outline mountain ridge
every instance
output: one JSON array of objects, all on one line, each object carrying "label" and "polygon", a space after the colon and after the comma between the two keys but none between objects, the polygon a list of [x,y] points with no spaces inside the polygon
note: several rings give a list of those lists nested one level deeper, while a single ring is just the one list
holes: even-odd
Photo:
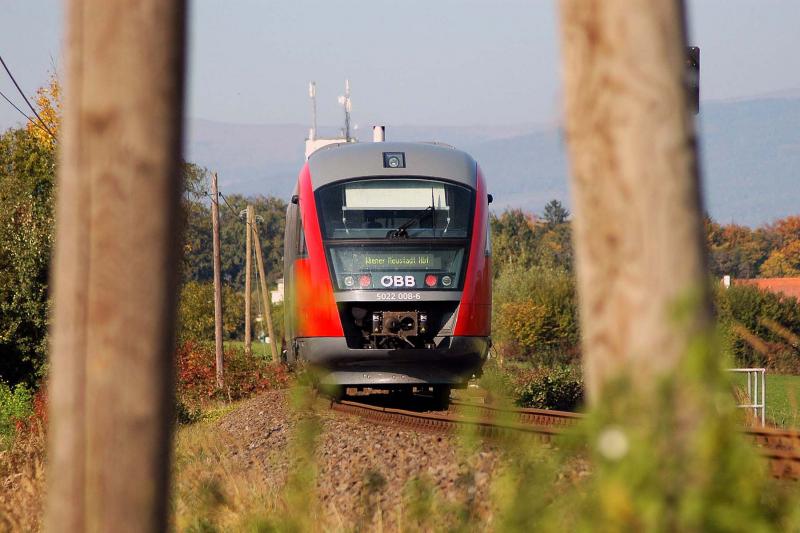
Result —
[{"label": "mountain ridge", "polygon": [[[698,120],[705,206],[715,220],[754,226],[800,212],[800,92],[784,91],[773,96],[727,101],[704,102]],[[483,168],[495,199],[494,210],[517,206],[538,213],[549,199],[557,198],[569,206],[565,144],[559,127],[521,123],[513,126],[428,126],[400,125],[387,127],[387,139],[401,141],[441,141],[471,153]],[[193,118],[188,125],[187,160],[219,172],[221,189],[226,193],[269,194],[288,199],[303,161],[303,142],[309,128],[300,124],[236,124]],[[336,136],[336,127],[322,127],[319,136]],[[369,139],[372,132],[361,130],[355,133]]]}]

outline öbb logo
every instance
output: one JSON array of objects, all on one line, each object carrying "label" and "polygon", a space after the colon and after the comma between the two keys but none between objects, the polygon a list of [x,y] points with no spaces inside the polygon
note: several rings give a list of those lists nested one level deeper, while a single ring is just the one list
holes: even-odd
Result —
[{"label": "\u00f6bb logo", "polygon": [[383,287],[416,287],[415,279],[413,275],[408,275],[404,276],[400,275],[386,275],[381,278],[380,282]]}]

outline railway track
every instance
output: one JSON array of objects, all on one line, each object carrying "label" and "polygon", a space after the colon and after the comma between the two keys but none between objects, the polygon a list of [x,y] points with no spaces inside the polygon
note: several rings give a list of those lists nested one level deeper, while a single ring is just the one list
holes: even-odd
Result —
[{"label": "railway track", "polygon": [[763,428],[747,428],[744,433],[750,436],[762,455],[769,460],[772,475],[779,478],[786,479],[800,480],[800,431],[765,427]]},{"label": "railway track", "polygon": [[564,433],[564,427],[556,424],[537,424],[511,420],[491,419],[485,416],[464,416],[449,412],[426,412],[406,410],[372,405],[358,402],[344,400],[339,402],[331,402],[331,408],[336,411],[355,415],[373,422],[388,425],[401,425],[412,429],[431,430],[445,432],[454,432],[468,426],[484,436],[494,436],[511,433],[523,433],[538,436],[541,440],[548,441],[554,436]]},{"label": "railway track", "polygon": [[[355,415],[375,423],[393,426],[402,426],[413,429],[453,433],[467,427],[481,435],[489,437],[513,433],[530,435],[547,442],[563,433],[582,419],[583,415],[577,413],[525,408],[502,408],[456,401],[452,401],[450,410],[445,412],[405,410],[345,400],[331,403],[331,409],[340,412]],[[800,480],[800,431],[766,428],[745,428],[744,433],[750,437],[762,456],[768,459],[772,476],[783,479]]]}]

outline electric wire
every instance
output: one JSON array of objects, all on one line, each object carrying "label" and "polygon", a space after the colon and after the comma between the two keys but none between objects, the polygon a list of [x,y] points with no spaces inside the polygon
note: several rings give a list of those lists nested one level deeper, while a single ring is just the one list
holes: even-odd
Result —
[{"label": "electric wire", "polygon": [[36,110],[32,105],[24,93],[6,64],[1,55],[0,56],[0,62],[25,102],[39,121],[44,130],[55,140],[57,139],[55,135],[47,126]]},{"label": "electric wire", "polygon": [[7,102],[24,117],[33,125],[43,131],[46,132],[39,124],[39,123],[35,121],[29,116],[25,113],[11,100],[0,90],[0,96]]},{"label": "electric wire", "polygon": [[25,117],[28,122],[37,128],[46,133],[48,132],[44,129],[43,129],[41,125],[25,113],[11,100],[0,90],[0,96],[7,102],[24,117]]},{"label": "electric wire", "polygon": [[[235,218],[240,218],[240,214],[235,209],[228,201],[228,200],[222,192],[218,190],[218,194],[222,199]],[[245,220],[245,224],[250,226],[252,230],[257,231],[257,226],[253,223],[251,223]],[[216,202],[212,195],[207,192],[203,193],[210,199],[212,203]]]}]

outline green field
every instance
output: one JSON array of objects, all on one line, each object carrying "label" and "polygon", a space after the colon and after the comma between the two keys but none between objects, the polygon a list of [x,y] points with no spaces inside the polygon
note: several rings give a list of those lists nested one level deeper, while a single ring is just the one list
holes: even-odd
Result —
[{"label": "green field", "polygon": [[[254,355],[261,356],[271,360],[271,354],[270,345],[268,344],[257,341],[252,342],[252,350]],[[231,347],[243,350],[244,348],[244,341],[224,341],[224,347],[226,348]]]},{"label": "green field", "polygon": [[766,416],[781,427],[800,427],[800,406],[798,402],[800,398],[800,376],[790,375],[772,375],[768,373],[766,379]]},{"label": "green field", "polygon": [[[800,376],[792,375],[778,375],[767,372],[766,379],[766,417],[779,426],[786,427],[800,428]],[[736,381],[744,389],[746,385],[746,376],[737,376]]]}]

